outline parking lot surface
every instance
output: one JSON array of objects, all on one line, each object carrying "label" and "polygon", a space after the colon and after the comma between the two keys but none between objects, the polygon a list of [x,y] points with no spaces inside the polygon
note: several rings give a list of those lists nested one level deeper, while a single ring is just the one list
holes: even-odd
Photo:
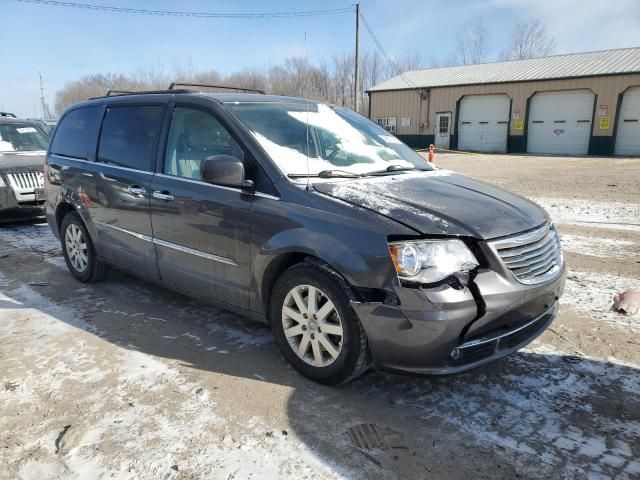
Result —
[{"label": "parking lot surface", "polygon": [[298,375],[279,354],[267,327],[116,271],[104,282],[88,285],[75,281],[66,270],[58,244],[46,225],[36,221],[0,227],[0,478],[329,478],[570,478],[640,478],[640,316],[624,317],[610,310],[614,292],[640,286],[640,159],[610,159],[438,154],[437,165],[492,182],[533,199],[547,209],[561,231],[569,273],[559,316],[546,333],[528,347],[498,363],[462,375],[436,378],[371,373],[336,389],[315,384]]}]

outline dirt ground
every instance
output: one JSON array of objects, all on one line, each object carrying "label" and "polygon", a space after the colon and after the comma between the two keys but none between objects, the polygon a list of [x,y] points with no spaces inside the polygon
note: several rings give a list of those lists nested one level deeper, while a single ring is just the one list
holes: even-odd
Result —
[{"label": "dirt ground", "polygon": [[67,272],[58,245],[46,226],[37,222],[0,226],[0,479],[80,478],[216,479],[277,478],[433,479],[502,478],[632,479],[640,477],[640,316],[624,317],[610,311],[613,292],[640,286],[640,159],[606,159],[438,154],[437,165],[497,184],[538,201],[550,212],[562,236],[569,273],[559,316],[546,333],[528,347],[498,363],[462,375],[440,378],[370,373],[337,389],[317,385],[298,375],[281,357],[266,327],[115,271],[102,283],[87,285],[76,282]]}]

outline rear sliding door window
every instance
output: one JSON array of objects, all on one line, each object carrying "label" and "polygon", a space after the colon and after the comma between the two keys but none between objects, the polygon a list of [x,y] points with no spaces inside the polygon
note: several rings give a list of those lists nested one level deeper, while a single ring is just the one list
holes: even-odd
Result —
[{"label": "rear sliding door window", "polygon": [[90,148],[95,148],[95,135],[102,110],[102,106],[92,106],[75,109],[65,115],[56,130],[50,149],[52,154],[60,155],[80,159],[87,159]]},{"label": "rear sliding door window", "polygon": [[164,108],[163,106],[128,106],[109,108],[104,119],[100,136],[98,152],[98,161],[113,165],[140,170],[151,171]]}]

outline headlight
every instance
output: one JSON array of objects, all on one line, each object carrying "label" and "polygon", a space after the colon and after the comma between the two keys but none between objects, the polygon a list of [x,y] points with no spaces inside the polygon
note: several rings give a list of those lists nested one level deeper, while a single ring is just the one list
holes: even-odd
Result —
[{"label": "headlight", "polygon": [[390,253],[399,278],[406,281],[420,283],[433,283],[444,279],[453,274],[460,272],[468,272],[479,265],[477,259],[461,240],[416,240],[414,241],[389,242]]}]

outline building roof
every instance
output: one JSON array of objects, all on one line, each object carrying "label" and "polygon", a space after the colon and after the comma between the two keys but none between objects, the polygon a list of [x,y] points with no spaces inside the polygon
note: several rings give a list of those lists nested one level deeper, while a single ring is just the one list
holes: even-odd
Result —
[{"label": "building roof", "polygon": [[523,60],[507,61],[409,71],[374,86],[368,91],[378,91],[479,84],[516,82],[619,74],[628,73],[640,73],[640,47],[559,55]]}]

